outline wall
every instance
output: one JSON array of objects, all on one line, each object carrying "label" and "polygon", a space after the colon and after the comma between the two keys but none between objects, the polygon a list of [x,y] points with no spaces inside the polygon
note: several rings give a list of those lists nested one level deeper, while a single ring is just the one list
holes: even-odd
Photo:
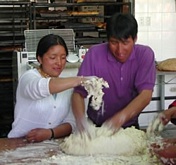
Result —
[{"label": "wall", "polygon": [[176,5],[176,1],[174,0],[135,0],[135,16],[137,20],[139,25],[138,42],[139,43],[141,43],[146,44],[151,46],[155,52],[157,62],[163,60],[167,58],[176,57]]},{"label": "wall", "polygon": [[[176,0],[135,0],[135,16],[138,22],[139,28],[138,39],[137,43],[145,44],[151,46],[155,53],[155,57],[156,61],[160,61],[164,60],[168,58],[176,58]],[[176,96],[176,75],[166,75],[165,78],[164,82],[165,86],[165,96]],[[139,120],[140,118],[140,125],[145,126],[152,120],[155,114],[154,113],[150,113],[148,114],[141,114]],[[143,110],[146,111],[150,111],[158,109],[159,111],[159,102],[157,101],[152,101],[149,106],[148,106]],[[156,84],[154,89],[153,96],[159,96],[158,80],[157,82],[156,80]],[[174,100],[167,100],[163,103],[165,104],[165,110],[168,106],[168,105]]]}]

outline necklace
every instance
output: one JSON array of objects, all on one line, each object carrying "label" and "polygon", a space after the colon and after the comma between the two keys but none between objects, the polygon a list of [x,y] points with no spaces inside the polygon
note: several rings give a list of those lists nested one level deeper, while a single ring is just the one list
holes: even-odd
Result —
[{"label": "necklace", "polygon": [[37,69],[39,73],[40,73],[42,77],[47,78],[51,76],[47,74],[40,68]]}]

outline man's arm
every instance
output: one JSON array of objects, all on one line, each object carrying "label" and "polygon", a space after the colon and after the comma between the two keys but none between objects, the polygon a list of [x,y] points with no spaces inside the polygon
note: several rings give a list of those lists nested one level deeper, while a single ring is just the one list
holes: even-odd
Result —
[{"label": "man's arm", "polygon": [[116,129],[120,128],[120,127],[126,123],[131,119],[138,115],[150,102],[152,97],[152,90],[144,90],[136,97],[123,109],[119,112],[114,115],[111,119],[107,121],[109,126],[109,124]]},{"label": "man's arm", "polygon": [[81,95],[81,94],[74,92],[73,91],[72,97],[72,101],[71,99],[72,104],[72,108],[74,116],[75,116],[76,122],[77,127],[79,131],[80,131],[84,130],[85,110],[85,104],[84,99]]}]

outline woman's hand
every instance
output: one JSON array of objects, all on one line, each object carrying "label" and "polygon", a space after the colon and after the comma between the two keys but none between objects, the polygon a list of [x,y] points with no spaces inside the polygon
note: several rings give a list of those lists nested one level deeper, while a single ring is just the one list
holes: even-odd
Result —
[{"label": "woman's hand", "polygon": [[175,165],[176,163],[176,139],[163,139],[163,141],[162,141],[158,144],[154,144],[151,146],[152,148],[153,153],[163,162],[163,164],[171,165]]},{"label": "woman's hand", "polygon": [[172,117],[175,112],[175,110],[173,111],[172,109],[168,109],[158,114],[149,125],[147,129],[147,133],[150,137],[150,133],[151,134],[155,132],[161,132],[164,128],[165,125],[167,125],[169,121],[170,121]]},{"label": "woman's hand", "polygon": [[27,139],[27,141],[32,143],[35,142],[39,142],[50,139],[51,137],[51,130],[49,129],[38,128],[34,129],[29,132],[28,133],[25,138]]},{"label": "woman's hand", "polygon": [[147,132],[146,130],[148,136],[150,137],[150,135],[155,133],[156,132],[160,132],[164,129],[164,125],[169,122],[168,121],[168,120],[163,112],[161,113],[159,113],[153,120],[149,125],[147,128]]}]

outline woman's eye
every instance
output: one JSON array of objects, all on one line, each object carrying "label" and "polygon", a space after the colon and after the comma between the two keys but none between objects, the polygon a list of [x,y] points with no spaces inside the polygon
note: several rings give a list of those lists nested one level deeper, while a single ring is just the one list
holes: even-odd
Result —
[{"label": "woman's eye", "polygon": [[53,56],[51,56],[50,59],[55,59],[55,57]]},{"label": "woman's eye", "polygon": [[62,56],[61,59],[66,59],[66,56]]}]

